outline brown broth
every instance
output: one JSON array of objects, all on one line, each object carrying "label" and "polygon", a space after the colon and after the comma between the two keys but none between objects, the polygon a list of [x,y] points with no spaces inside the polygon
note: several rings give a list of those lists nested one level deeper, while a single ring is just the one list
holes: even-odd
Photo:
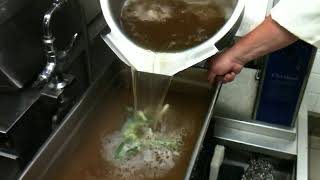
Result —
[{"label": "brown broth", "polygon": [[[102,145],[101,139],[105,136],[114,132],[120,129],[125,121],[126,113],[126,108],[128,104],[132,104],[132,91],[128,89],[115,89],[106,96],[104,103],[102,103],[94,114],[94,116],[89,117],[83,129],[78,143],[73,150],[66,155],[55,164],[55,168],[50,170],[46,177],[43,179],[58,180],[119,180],[120,178],[115,175],[116,168],[111,163],[106,161],[101,153]],[[142,178],[144,173],[149,173],[147,172],[141,172],[142,174],[136,174],[122,179],[135,180],[147,180],[151,179],[166,180],[179,180],[184,178],[194,146],[197,140],[198,135],[201,129],[206,113],[209,101],[209,97],[205,95],[194,94],[190,93],[186,94],[169,91],[168,95],[165,101],[171,105],[173,114],[171,116],[175,116],[173,124],[184,124],[187,128],[187,135],[184,139],[184,144],[181,150],[181,154],[173,168],[163,176],[160,178]]]},{"label": "brown broth", "polygon": [[178,51],[195,46],[205,41],[211,37],[222,27],[225,22],[226,15],[222,5],[217,4],[214,0],[127,0],[122,10],[120,20],[124,33],[131,39],[140,46],[144,48],[160,52],[165,51]]}]

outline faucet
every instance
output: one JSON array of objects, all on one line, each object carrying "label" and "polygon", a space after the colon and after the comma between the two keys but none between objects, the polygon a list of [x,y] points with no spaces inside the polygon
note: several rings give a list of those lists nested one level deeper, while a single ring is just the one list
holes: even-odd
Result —
[{"label": "faucet", "polygon": [[46,65],[42,71],[38,76],[37,80],[34,82],[33,87],[41,87],[45,84],[51,80],[53,80],[53,86],[58,89],[63,89],[67,84],[62,77],[62,72],[58,72],[57,67],[67,56],[69,56],[70,52],[73,48],[75,43],[79,37],[79,33],[75,33],[71,40],[71,41],[65,50],[58,51],[55,45],[55,38],[52,32],[51,25],[51,21],[54,14],[63,7],[64,4],[67,3],[67,0],[54,0],[51,7],[45,14],[43,18],[43,41],[46,58]]}]

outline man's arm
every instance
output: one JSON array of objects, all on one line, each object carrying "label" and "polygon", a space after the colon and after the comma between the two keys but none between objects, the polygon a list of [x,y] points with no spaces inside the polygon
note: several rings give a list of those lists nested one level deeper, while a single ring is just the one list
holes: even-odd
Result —
[{"label": "man's arm", "polygon": [[320,33],[319,35],[320,29],[320,0],[280,0],[271,10],[272,19],[300,39],[320,49]]},{"label": "man's arm", "polygon": [[267,54],[271,52],[285,47],[294,42],[298,40],[298,38],[285,29],[276,22],[269,15],[264,21],[264,22],[251,32],[242,38],[232,47],[224,52],[213,58],[210,70],[209,71],[208,80],[212,83],[217,76],[223,76],[222,79],[224,82],[228,82],[232,81],[246,63],[256,58]]}]

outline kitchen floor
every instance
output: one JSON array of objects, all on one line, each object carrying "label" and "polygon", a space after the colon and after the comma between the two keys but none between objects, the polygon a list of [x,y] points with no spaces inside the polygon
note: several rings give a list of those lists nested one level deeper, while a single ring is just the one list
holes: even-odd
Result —
[{"label": "kitchen floor", "polygon": [[309,180],[320,180],[320,171],[319,173],[320,165],[320,115],[315,115],[317,116],[310,116],[309,119],[309,150],[310,148],[309,154],[310,152],[309,161],[309,171],[310,177],[309,175]]}]

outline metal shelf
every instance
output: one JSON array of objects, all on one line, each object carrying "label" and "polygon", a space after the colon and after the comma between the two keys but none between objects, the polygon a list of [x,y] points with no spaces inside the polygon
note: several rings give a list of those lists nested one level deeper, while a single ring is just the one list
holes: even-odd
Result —
[{"label": "metal shelf", "polygon": [[254,69],[244,68],[235,81],[222,87],[215,109],[215,113],[213,117],[216,122],[215,125],[214,137],[231,144],[235,143],[239,145],[240,144],[253,151],[278,157],[289,159],[296,159],[297,151],[297,134],[296,127],[290,128],[260,122],[256,121],[252,118],[255,110],[255,103],[258,91],[258,82],[255,78],[257,71]]},{"label": "metal shelf", "polygon": [[302,101],[295,126],[291,128],[279,126],[273,124],[269,124],[256,121],[252,119],[254,112],[257,92],[258,82],[255,78],[257,70],[244,68],[242,72],[233,83],[227,84],[222,86],[220,94],[218,98],[213,117],[215,121],[214,133],[213,136],[219,143],[229,146],[248,150],[250,151],[272,156],[283,159],[295,160],[297,166],[296,175],[297,180],[308,180],[308,112],[304,100]]},{"label": "metal shelf", "polygon": [[[280,158],[286,159],[290,159],[295,160],[297,153],[297,144],[296,133],[293,131],[288,131],[265,126],[260,126],[257,124],[238,121],[237,120],[219,119],[215,126],[214,137],[220,141],[224,141],[224,144],[241,146],[246,149],[263,154],[269,155]],[[293,138],[293,140],[287,139],[289,138]],[[286,134],[289,137],[285,137]]]}]

